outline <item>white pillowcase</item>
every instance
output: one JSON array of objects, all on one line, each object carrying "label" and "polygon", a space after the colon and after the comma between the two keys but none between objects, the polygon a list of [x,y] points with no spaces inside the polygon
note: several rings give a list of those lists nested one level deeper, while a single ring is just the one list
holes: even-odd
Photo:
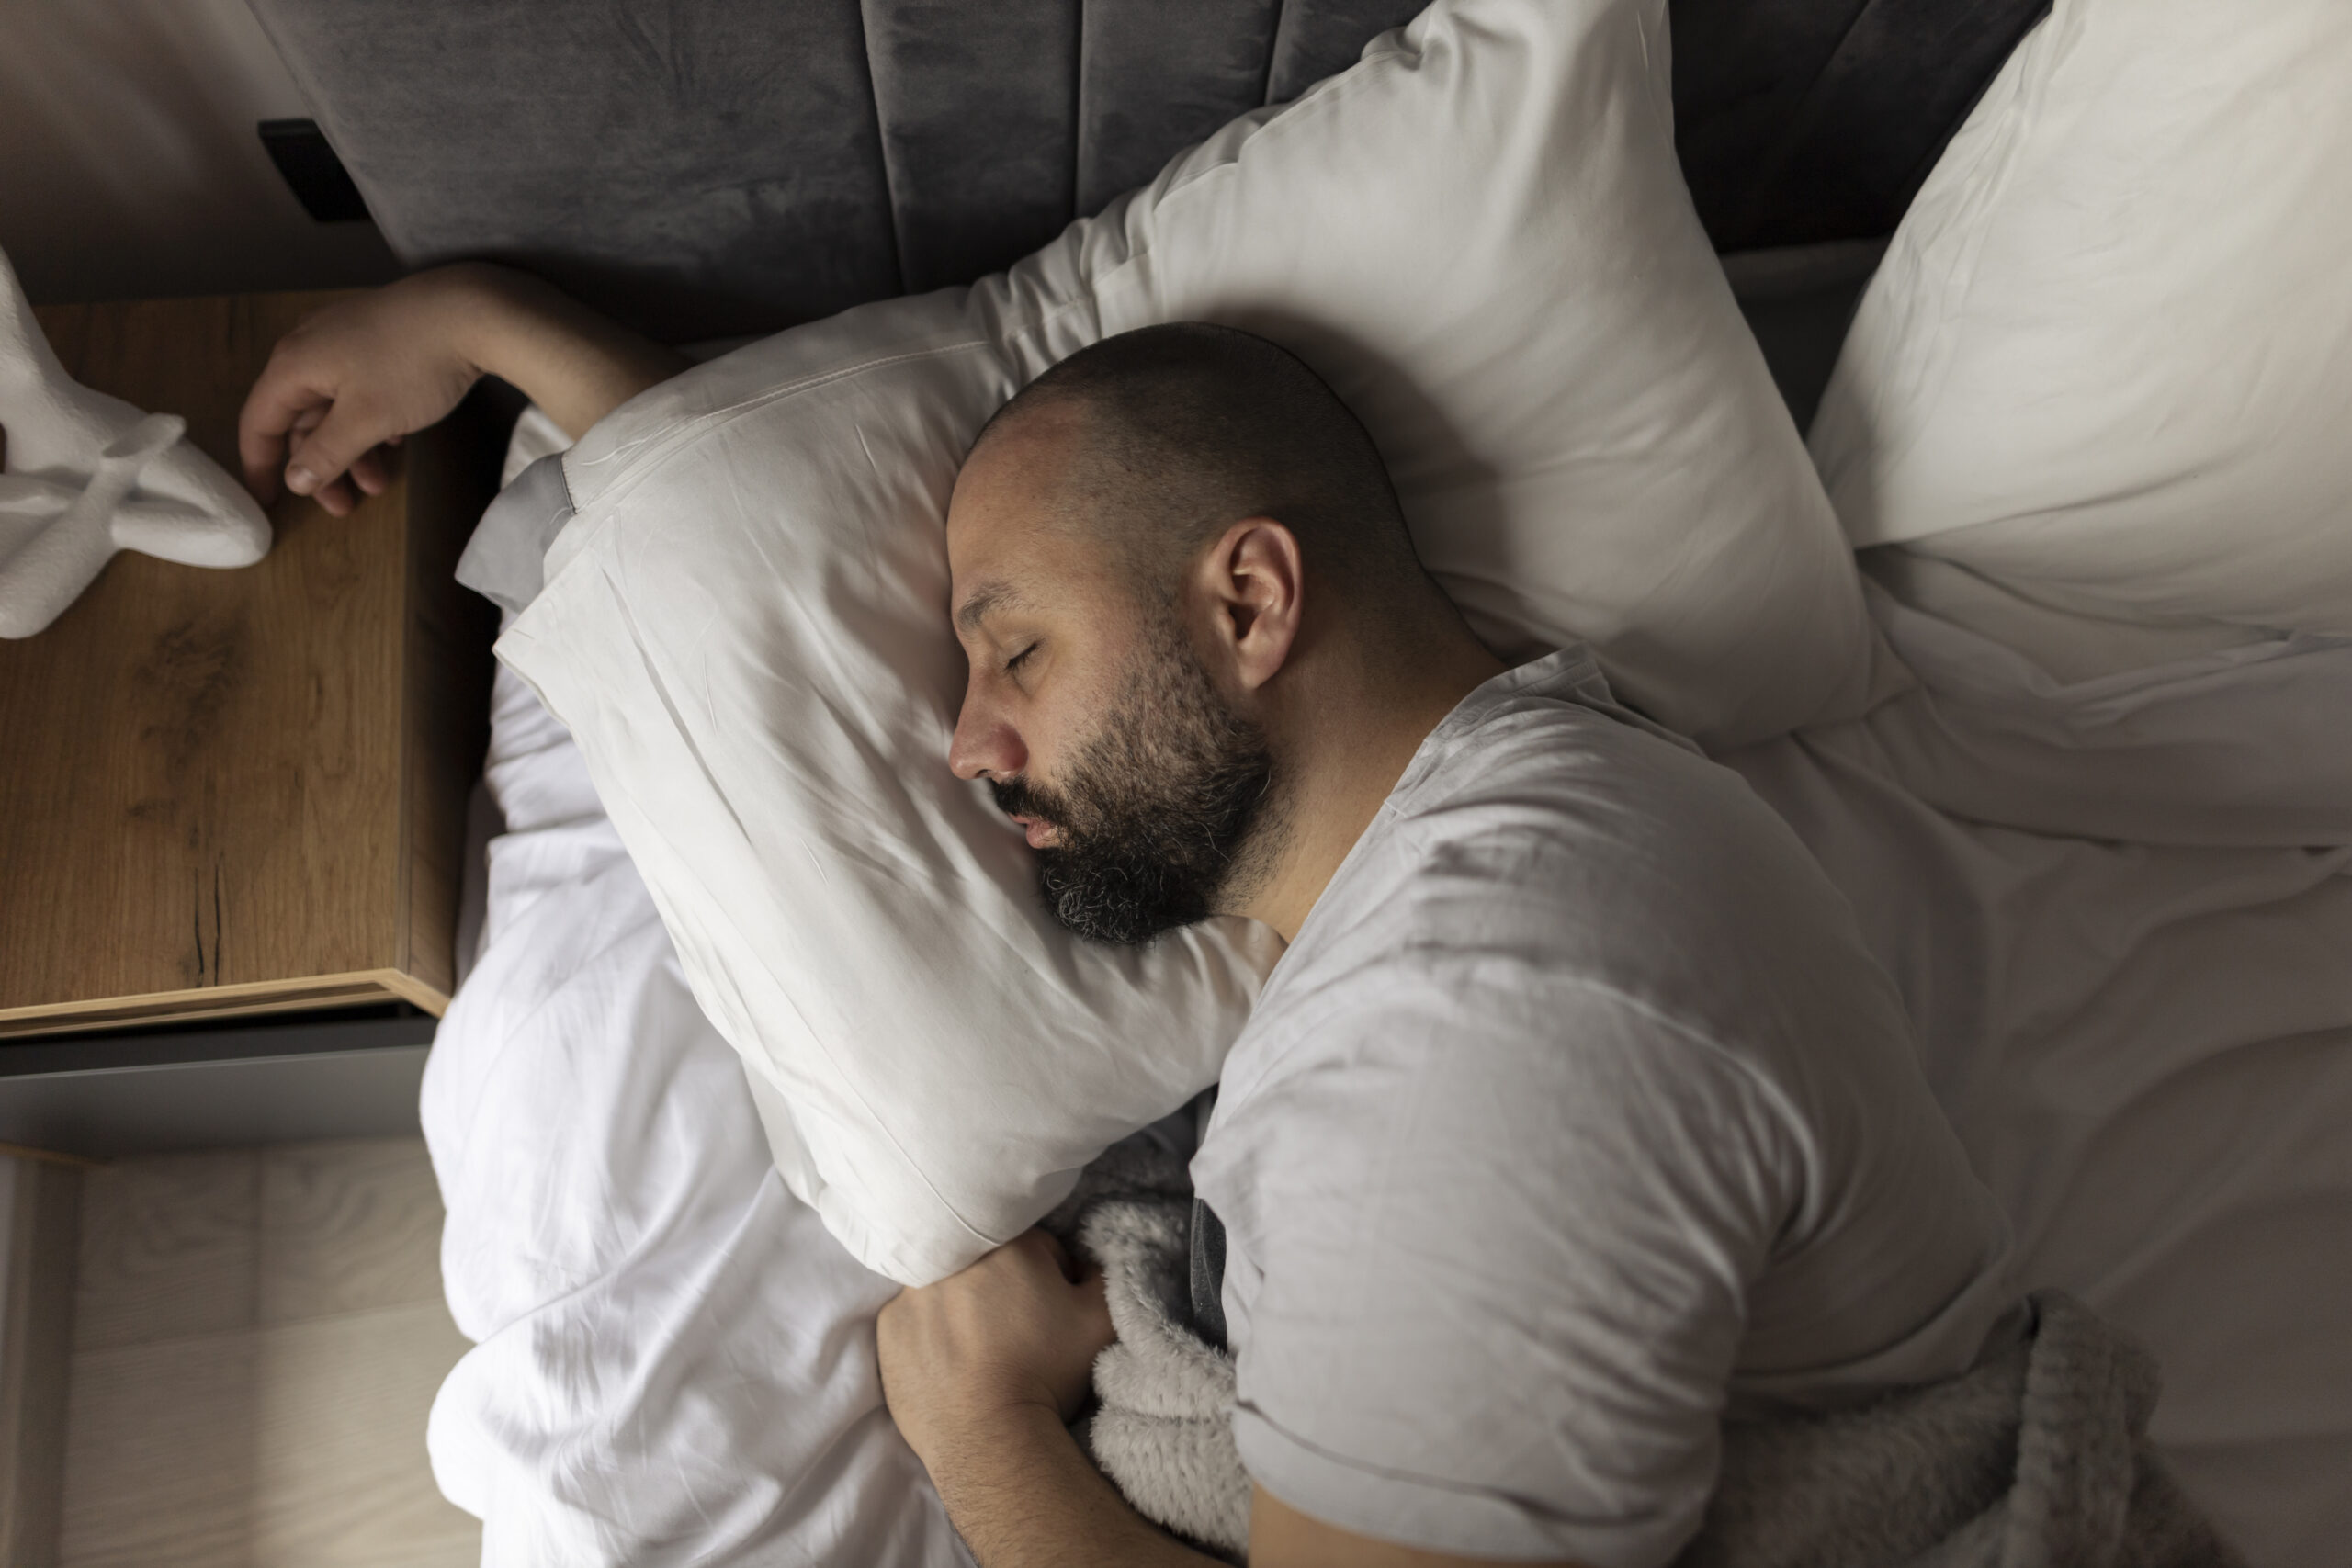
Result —
[{"label": "white pillowcase", "polygon": [[2058,0],[2052,15],[2019,46],[1930,175],[1864,298],[1813,429],[1813,451],[1855,544],[1905,543],[2056,607],[2118,619],[2352,633],[2352,6],[2340,0]]},{"label": "white pillowcase", "polygon": [[1440,4],[1296,104],[1248,115],[1172,163],[1153,184],[972,293],[977,320],[1012,352],[1023,380],[1098,337],[1164,321],[1207,320],[1260,331],[1306,357],[1367,425],[1387,461],[1422,558],[1495,652],[1523,660],[1578,640],[1592,645],[1619,696],[1710,746],[1760,739],[1864,705],[1875,645],[1848,551],[1798,436],[1694,213],[1675,157],[1665,6],[1642,0],[1581,0],[1568,5]]},{"label": "white pillowcase", "polygon": [[563,461],[575,514],[547,556],[547,585],[499,647],[578,739],[605,804],[662,911],[698,999],[744,1058],[785,1178],[864,1262],[910,1283],[942,1276],[1035,1221],[1101,1147],[1211,1084],[1276,949],[1269,932],[1219,921],[1132,953],[1077,942],[1043,913],[1021,836],[944,761],[964,671],[946,618],[944,510],[960,458],[981,423],[1030,376],[1101,335],[1160,320],[1208,319],[1257,328],[1303,352],[1364,417],[1393,468],[1424,556],[1498,649],[1519,656],[1591,639],[1623,691],[1668,722],[1718,742],[1752,739],[1861,704],[1874,646],[1844,541],[1693,214],[1673,158],[1664,0],[1446,0],[1293,107],[1249,116],[1008,275],[963,290],[865,307],[752,345],[646,394],[600,424]]}]

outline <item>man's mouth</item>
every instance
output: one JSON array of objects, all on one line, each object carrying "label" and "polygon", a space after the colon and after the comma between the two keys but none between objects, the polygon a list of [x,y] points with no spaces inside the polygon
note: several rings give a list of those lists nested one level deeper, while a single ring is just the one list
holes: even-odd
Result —
[{"label": "man's mouth", "polygon": [[1023,829],[1027,841],[1033,849],[1050,848],[1055,830],[1052,825],[1034,817],[1014,814],[1010,819]]}]

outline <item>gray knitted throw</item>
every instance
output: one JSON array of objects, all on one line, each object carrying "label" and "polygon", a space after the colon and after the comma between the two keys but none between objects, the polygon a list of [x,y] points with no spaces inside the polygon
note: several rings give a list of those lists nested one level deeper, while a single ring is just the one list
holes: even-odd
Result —
[{"label": "gray knitted throw", "polygon": [[[1677,1559],[1678,1568],[2193,1568],[2241,1563],[2169,1476],[2143,1436],[2160,1388],[2156,1364],[2143,1349],[2067,1295],[2037,1292],[2032,1333],[2014,1348],[1960,1378],[1835,1414],[1725,1425],[1721,1475],[1700,1532]],[[1144,1517],[1235,1562],[1246,1561],[1250,1489],[1229,1428],[1236,1379],[1218,1321],[1204,1335],[1195,1304],[1214,1314],[1214,1292],[1196,1290],[1193,1207],[1182,1148],[1142,1134],[1106,1154],[1046,1224],[1104,1269],[1116,1340],[1095,1362],[1096,1409],[1079,1432],[1093,1460]]]}]

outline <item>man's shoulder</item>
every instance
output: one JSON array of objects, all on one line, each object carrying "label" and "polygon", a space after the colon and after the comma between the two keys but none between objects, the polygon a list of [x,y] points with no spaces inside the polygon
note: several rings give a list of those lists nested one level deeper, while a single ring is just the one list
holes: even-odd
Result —
[{"label": "man's shoulder", "polygon": [[1385,835],[1427,851],[1448,840],[1493,831],[1604,835],[1644,823],[1689,829],[1727,814],[1743,817],[1761,806],[1739,776],[1706,760],[1692,743],[1615,702],[1588,659],[1572,662],[1564,653],[1502,676],[1471,696],[1430,735],[1394,788],[1368,839]]},{"label": "man's shoulder", "polygon": [[1665,1060],[1707,1055],[1745,1080],[1796,1078],[1807,1050],[1866,1057],[1907,1050],[1901,1002],[1868,953],[1849,907],[1786,824],[1736,775],[1681,745],[1592,705],[1518,693],[1456,727],[1442,755],[1420,757],[1329,886],[1274,975],[1228,1066],[1228,1077],[1272,1076],[1377,1051],[1400,1067],[1408,1056],[1443,1057],[1450,1071],[1479,1076],[1487,1063],[1502,1085],[1540,1057],[1546,1071],[1581,1073],[1609,1050],[1641,1050]]},{"label": "man's shoulder", "polygon": [[1705,992],[1742,943],[1756,877],[1721,874],[1735,854],[1723,842],[1770,832],[1778,822],[1725,823],[1755,802],[1740,780],[1670,742],[1580,704],[1525,700],[1495,705],[1396,792],[1327,888],[1265,990],[1231,1066],[1279,1055],[1292,1066],[1375,1052],[1396,1068],[1416,1056],[1442,1056],[1456,1077],[1510,1079],[1570,1067],[1577,1052],[1641,1033],[1669,1053],[1713,1048],[1721,1010],[1705,1004]]},{"label": "man's shoulder", "polygon": [[1555,966],[1611,968],[1614,950],[1636,928],[1696,947],[1728,939],[1748,919],[1759,886],[1826,892],[1827,884],[1789,829],[1736,774],[1623,711],[1537,691],[1507,694],[1457,725],[1416,760],[1317,904],[1299,945],[1314,962],[1467,962],[1489,941],[1517,951],[1537,942]]}]

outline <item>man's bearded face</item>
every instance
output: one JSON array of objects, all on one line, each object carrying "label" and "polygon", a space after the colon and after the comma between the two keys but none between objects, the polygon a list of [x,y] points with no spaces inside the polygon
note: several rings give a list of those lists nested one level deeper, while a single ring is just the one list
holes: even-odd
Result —
[{"label": "man's bearded face", "polygon": [[990,783],[997,803],[1008,814],[1034,818],[1056,829],[1052,844],[1036,852],[1044,900],[1061,924],[1082,938],[1135,944],[1213,914],[1266,800],[1273,762],[1261,729],[1224,704],[1177,625],[1164,619],[1147,640],[1115,703],[1057,788],[1016,780]]}]

